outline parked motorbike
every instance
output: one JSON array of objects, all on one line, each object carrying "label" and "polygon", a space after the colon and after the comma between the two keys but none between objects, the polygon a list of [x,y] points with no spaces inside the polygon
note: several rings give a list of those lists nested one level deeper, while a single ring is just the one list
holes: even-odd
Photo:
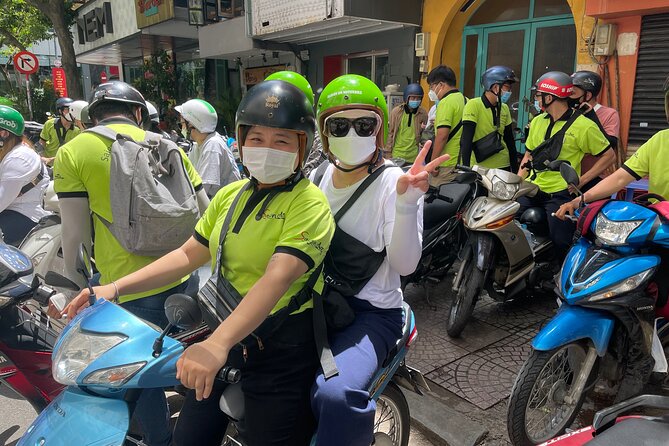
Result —
[{"label": "parked motorbike", "polygon": [[634,412],[642,408],[669,410],[669,397],[656,395],[641,395],[599,411],[595,414],[592,425],[566,434],[543,443],[542,446],[581,446],[585,445],[596,446],[625,446],[648,445],[665,445],[669,436],[669,421],[666,416],[648,416],[636,415],[620,416],[626,413]]},{"label": "parked motorbike", "polygon": [[458,258],[458,254],[467,238],[462,221],[463,212],[480,192],[481,188],[476,180],[477,176],[474,172],[461,172],[453,182],[442,185],[438,188],[430,188],[425,196],[423,215],[423,242],[421,258],[414,273],[402,278],[402,289],[411,283],[424,286],[427,299],[429,303],[429,289],[426,285],[430,283],[439,283],[450,269]]},{"label": "parked motorbike", "polygon": [[[509,436],[514,445],[532,445],[541,443],[562,433],[573,421],[579,412],[587,390],[600,378],[619,384],[618,397],[623,398],[638,393],[649,378],[653,368],[653,338],[663,346],[669,345],[669,325],[660,319],[657,325],[657,335],[654,334],[656,312],[655,297],[649,290],[649,285],[656,277],[661,260],[658,251],[669,246],[669,225],[660,206],[637,202],[611,201],[599,207],[584,210],[580,218],[591,212],[592,222],[583,229],[583,235],[571,248],[556,279],[556,291],[561,306],[554,318],[537,334],[532,343],[533,351],[518,374],[510,397],[507,416]],[[573,183],[578,176],[570,166],[562,165],[561,172],[568,183]],[[666,363],[662,347],[658,346],[659,353],[654,357]]]},{"label": "parked motorbike", "polygon": [[54,289],[45,285],[34,272],[29,257],[16,248],[0,243],[0,386],[11,389],[18,396],[27,400],[38,413],[62,390],[63,386],[51,378],[51,352],[58,336],[63,327],[62,323],[49,319],[39,306],[48,304],[48,299],[55,293]]},{"label": "parked motorbike", "polygon": [[531,208],[524,212],[519,222],[514,219],[521,205],[516,200],[523,196],[534,196],[539,190],[534,184],[524,181],[520,176],[501,169],[489,169],[478,166],[470,168],[458,165],[459,169],[476,173],[480,184],[488,193],[476,198],[464,213],[463,220],[466,233],[466,241],[462,246],[459,256],[461,263],[452,287],[456,294],[448,317],[447,332],[451,337],[459,336],[470,319],[480,294],[484,289],[494,299],[502,302],[513,298],[526,289],[531,289],[540,284],[542,277],[550,277],[550,264],[547,260],[550,256],[552,245],[547,229],[547,218],[542,208]]},{"label": "parked motorbike", "polygon": [[[167,301],[165,307],[169,325],[162,332],[118,306],[104,299],[97,299],[90,284],[92,273],[90,259],[82,245],[77,262],[78,269],[86,276],[91,294],[89,301],[90,307],[76,316],[64,330],[54,349],[53,358],[53,376],[59,383],[69,386],[49,404],[28,429],[17,445],[49,444],[54,445],[122,445],[127,440],[135,444],[145,444],[127,435],[134,405],[144,388],[162,388],[176,385],[176,362],[184,350],[184,344],[166,334],[174,327],[191,328],[201,323],[202,317],[197,303],[187,295],[173,295]],[[406,305],[403,336],[370,388],[371,398],[378,398],[377,417],[377,429],[388,425],[388,432],[380,432],[380,441],[391,439],[394,445],[407,446],[409,434],[409,415],[407,403],[397,385],[419,392],[428,386],[420,373],[404,365],[404,355],[417,336],[414,315]],[[221,400],[221,406],[235,421],[243,418],[243,406],[240,402],[240,371],[227,366],[218,373],[218,378],[230,384]],[[231,435],[227,441],[237,441]]]}]

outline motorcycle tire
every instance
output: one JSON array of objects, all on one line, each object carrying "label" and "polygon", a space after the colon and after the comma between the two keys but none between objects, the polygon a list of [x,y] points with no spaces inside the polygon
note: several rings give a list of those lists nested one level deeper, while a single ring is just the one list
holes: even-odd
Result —
[{"label": "motorcycle tire", "polygon": [[[571,343],[549,351],[541,351],[533,350],[530,356],[523,365],[517,377],[510,395],[507,412],[507,426],[509,438],[514,446],[530,446],[540,444],[560,435],[573,423],[579,412],[587,392],[587,388],[579,395],[576,403],[572,405],[562,404],[569,408],[559,424],[552,428],[551,432],[545,434],[540,438],[532,438],[527,430],[528,420],[528,415],[533,395],[543,395],[541,402],[545,402],[545,406],[555,405],[558,392],[564,394],[567,390],[561,386],[562,382],[550,383],[549,376],[543,375],[544,370],[556,370],[551,363],[552,359],[569,348],[578,348],[584,357],[586,351],[582,343]],[[549,383],[549,392],[544,394],[540,392],[541,387],[534,392],[536,385],[545,386]],[[546,409],[538,406],[534,410],[545,413]],[[567,359],[566,363],[576,363],[575,359]],[[555,417],[551,414],[548,418],[554,421]],[[569,381],[568,377],[565,381]]]},{"label": "motorcycle tire", "polygon": [[[383,437],[384,441],[377,441],[378,443],[385,444],[391,439],[393,446],[408,446],[409,442],[410,428],[410,416],[409,407],[405,397],[399,387],[395,383],[390,382],[381,394],[377,403],[374,428],[374,434],[375,438]],[[388,424],[387,432],[380,430]]]},{"label": "motorcycle tire", "polygon": [[468,246],[468,250],[464,258],[465,265],[462,270],[463,278],[460,283],[458,290],[449,312],[449,316],[446,329],[449,336],[454,338],[460,336],[470,318],[471,318],[475,305],[476,300],[484,285],[484,273],[478,269],[475,263],[472,248]]}]

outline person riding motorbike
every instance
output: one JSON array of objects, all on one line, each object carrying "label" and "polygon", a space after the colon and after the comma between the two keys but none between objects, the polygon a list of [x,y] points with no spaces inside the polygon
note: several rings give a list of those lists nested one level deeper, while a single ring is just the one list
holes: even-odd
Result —
[{"label": "person riding motorbike", "polygon": [[64,97],[56,100],[55,106],[56,110],[56,117],[48,120],[44,125],[40,135],[40,139],[37,148],[38,152],[42,152],[42,159],[45,164],[50,165],[52,164],[59,148],[66,143],[70,141],[80,133],[80,129],[74,123],[74,119],[70,111],[70,107],[74,101],[68,97]]},{"label": "person riding motorbike", "polygon": [[[601,105],[597,100],[602,88],[602,78],[596,73],[591,71],[584,70],[575,72],[571,75],[574,88],[570,100],[572,107],[579,108],[583,110],[584,115],[595,122],[609,141],[613,150],[617,153],[620,124],[620,118],[618,113],[615,109]],[[583,186],[583,190],[587,191],[600,181],[608,173],[614,173],[616,166],[612,165],[600,176],[596,177],[587,184]],[[591,155],[586,155],[582,161],[582,173],[585,173],[593,167],[597,160],[597,158]]]},{"label": "person riding motorbike", "polygon": [[216,130],[218,116],[212,105],[202,99],[192,99],[174,108],[181,117],[182,127],[187,130],[187,139],[191,139],[197,144],[188,156],[202,178],[205,191],[211,199],[221,188],[240,179],[241,176],[232,153],[225,140]]},{"label": "person riding motorbike", "polygon": [[[271,74],[264,80],[281,80],[292,84],[299,88],[307,97],[312,106],[314,105],[314,94],[311,86],[305,77],[293,71],[283,70]],[[308,177],[310,173],[327,159],[322,150],[322,143],[319,132],[316,132],[311,150],[303,168],[304,175]]]},{"label": "person riding motorbike", "polygon": [[462,134],[460,142],[460,153],[462,164],[466,166],[470,166],[472,150],[474,152],[476,164],[489,168],[499,168],[516,172],[518,168],[518,162],[513,131],[513,123],[507,102],[511,95],[512,85],[519,81],[511,68],[504,66],[494,66],[487,69],[481,77],[481,83],[485,91],[481,97],[469,100],[464,107],[462,122]]},{"label": "person riding motorbike", "polygon": [[4,105],[0,105],[0,234],[4,234],[4,242],[16,247],[41,218],[49,214],[42,206],[42,198],[49,182],[49,176],[38,154],[29,146],[23,142],[24,120],[21,114],[17,110]]},{"label": "person riding motorbike", "polygon": [[[579,187],[586,184],[606,169],[615,160],[615,155],[610,148],[610,144],[594,122],[576,112],[568,106],[568,100],[573,90],[571,77],[564,72],[552,71],[541,76],[536,82],[534,88],[535,106],[545,112],[532,120],[526,143],[527,150],[520,165],[518,175],[524,178],[529,176],[528,180],[539,187],[540,191],[535,197],[522,197],[518,200],[521,205],[518,216],[531,207],[543,207],[547,216],[550,235],[556,249],[556,262],[560,261],[569,249],[575,227],[572,222],[560,220],[552,215],[563,204],[571,200],[570,191],[560,172],[547,170],[545,163],[556,160],[568,161],[580,176]],[[580,175],[582,157],[589,153],[600,158],[589,172]]]},{"label": "person riding motorbike", "polygon": [[82,131],[86,129],[85,124],[82,119],[82,113],[88,106],[88,102],[83,100],[73,101],[70,107],[70,113],[73,119],[74,119],[74,123],[78,129]]},{"label": "person riding motorbike", "polygon": [[[95,289],[97,296],[110,299],[163,286],[212,260],[215,281],[224,282],[239,293],[241,301],[206,340],[187,348],[177,363],[177,376],[189,390],[175,428],[174,439],[177,445],[220,445],[227,426],[227,418],[219,408],[219,400],[225,385],[214,381],[215,374],[226,364],[241,369],[245,411],[244,427],[247,445],[308,445],[313,432],[313,417],[310,410],[309,393],[318,365],[313,335],[311,287],[319,291],[323,283],[319,267],[328,249],[334,230],[334,225],[328,204],[321,191],[303,176],[301,170],[312,142],[315,129],[314,111],[307,98],[297,87],[281,81],[266,81],[253,87],[243,98],[236,115],[236,129],[243,163],[250,179],[233,183],[220,190],[195,228],[195,233],[184,245],[137,272]],[[88,293],[84,292],[70,309],[71,316],[86,305]],[[259,337],[249,342],[245,340],[252,332]]]},{"label": "person riding motorbike", "polygon": [[420,105],[424,95],[422,87],[416,83],[411,83],[405,87],[403,95],[404,102],[395,107],[390,113],[389,123],[388,138],[384,150],[384,157],[389,158],[393,157],[402,159],[411,164],[417,157],[421,140],[421,134],[427,123],[427,113]]},{"label": "person riding motorbike", "polygon": [[[58,150],[54,170],[54,187],[58,196],[62,222],[62,247],[66,273],[69,279],[82,286],[82,279],[76,268],[76,259],[79,247],[82,243],[90,250],[93,232],[94,238],[96,266],[100,274],[100,283],[108,284],[151,263],[156,257],[141,256],[128,252],[115,237],[105,223],[112,220],[112,202],[110,193],[111,171],[111,148],[113,141],[91,132],[84,132]],[[143,141],[146,133],[139,126],[149,116],[144,99],[139,91],[122,81],[110,81],[99,86],[93,93],[89,107],[90,116],[96,124],[129,136],[137,141]],[[123,308],[163,328],[168,324],[163,308],[165,300],[172,294],[185,291],[189,282],[189,275],[185,273],[169,282],[134,293],[125,293],[119,302]],[[169,416],[165,395],[161,389],[152,389],[141,394],[135,414],[150,445],[167,445],[170,441]],[[201,188],[201,180],[182,151],[183,165],[191,183],[198,194],[198,206],[201,214],[209,201]],[[75,298],[66,309],[73,316],[72,309],[77,308],[81,301]]]},{"label": "person riding motorbike", "polygon": [[421,256],[423,194],[428,190],[428,173],[448,158],[447,154],[423,165],[431,143],[426,143],[410,170],[406,173],[389,161],[383,161],[382,152],[387,133],[388,111],[383,94],[371,80],[357,75],[344,75],[330,82],[323,91],[318,102],[317,117],[324,150],[330,160],[329,165],[321,165],[311,176],[324,193],[335,216],[336,230],[324,264],[327,285],[324,297],[325,302],[336,292],[343,297],[356,315],[350,325],[330,333],[330,344],[339,372],[337,376],[329,376],[321,369],[314,385],[312,405],[318,420],[316,441],[319,446],[337,445],[368,446],[372,443],[375,412],[375,404],[367,392],[368,385],[401,334],[403,297],[400,286],[400,276],[411,274],[415,269]]}]

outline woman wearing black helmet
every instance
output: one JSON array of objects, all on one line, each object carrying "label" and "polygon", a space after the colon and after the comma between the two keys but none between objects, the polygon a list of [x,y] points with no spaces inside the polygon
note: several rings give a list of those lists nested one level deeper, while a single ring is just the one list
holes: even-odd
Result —
[{"label": "woman wearing black helmet", "polygon": [[[302,175],[301,169],[315,134],[315,112],[306,97],[297,87],[281,81],[266,81],[252,88],[243,99],[237,111],[236,121],[242,162],[250,178],[230,184],[219,191],[196,226],[194,235],[181,247],[142,269],[116,281],[114,285],[96,288],[98,296],[109,298],[119,294],[134,293],[162,286],[212,261],[214,275],[205,288],[221,291],[225,282],[228,290],[234,289],[240,301],[207,340],[188,347],[177,363],[177,377],[189,389],[175,429],[174,443],[178,445],[220,445],[229,421],[218,406],[223,386],[214,382],[215,375],[226,364],[241,369],[245,409],[245,445],[308,445],[314,428],[309,395],[318,364],[313,336],[311,288],[323,289],[319,267],[328,249],[335,228],[329,206],[321,191]],[[214,300],[235,299],[233,292],[213,291],[209,296]],[[217,323],[215,312],[205,311],[205,318],[212,326]]]},{"label": "woman wearing black helmet", "polygon": [[501,168],[516,172],[518,163],[513,132],[513,123],[507,102],[511,95],[511,87],[518,81],[513,70],[505,66],[494,66],[487,69],[481,77],[481,83],[485,91],[481,97],[468,101],[464,108],[462,122],[462,134],[460,142],[460,151],[463,165],[470,166],[471,156],[473,150],[475,157],[475,163],[481,166],[491,168]]},{"label": "woman wearing black helmet", "polygon": [[416,83],[408,84],[404,91],[404,102],[393,109],[390,114],[389,121],[388,139],[384,151],[384,156],[389,157],[402,158],[408,163],[413,163],[418,154],[422,131],[427,123],[427,113],[420,105],[424,95],[422,87]]}]

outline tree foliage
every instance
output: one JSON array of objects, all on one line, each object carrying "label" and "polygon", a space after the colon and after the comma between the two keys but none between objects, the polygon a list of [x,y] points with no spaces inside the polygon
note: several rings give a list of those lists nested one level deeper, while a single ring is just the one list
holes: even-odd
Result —
[{"label": "tree foliage", "polygon": [[51,25],[47,17],[37,9],[30,6],[23,0],[0,0],[0,38],[0,46],[6,46],[5,52],[8,56],[15,53],[19,50],[24,50],[35,42],[49,38]]}]

